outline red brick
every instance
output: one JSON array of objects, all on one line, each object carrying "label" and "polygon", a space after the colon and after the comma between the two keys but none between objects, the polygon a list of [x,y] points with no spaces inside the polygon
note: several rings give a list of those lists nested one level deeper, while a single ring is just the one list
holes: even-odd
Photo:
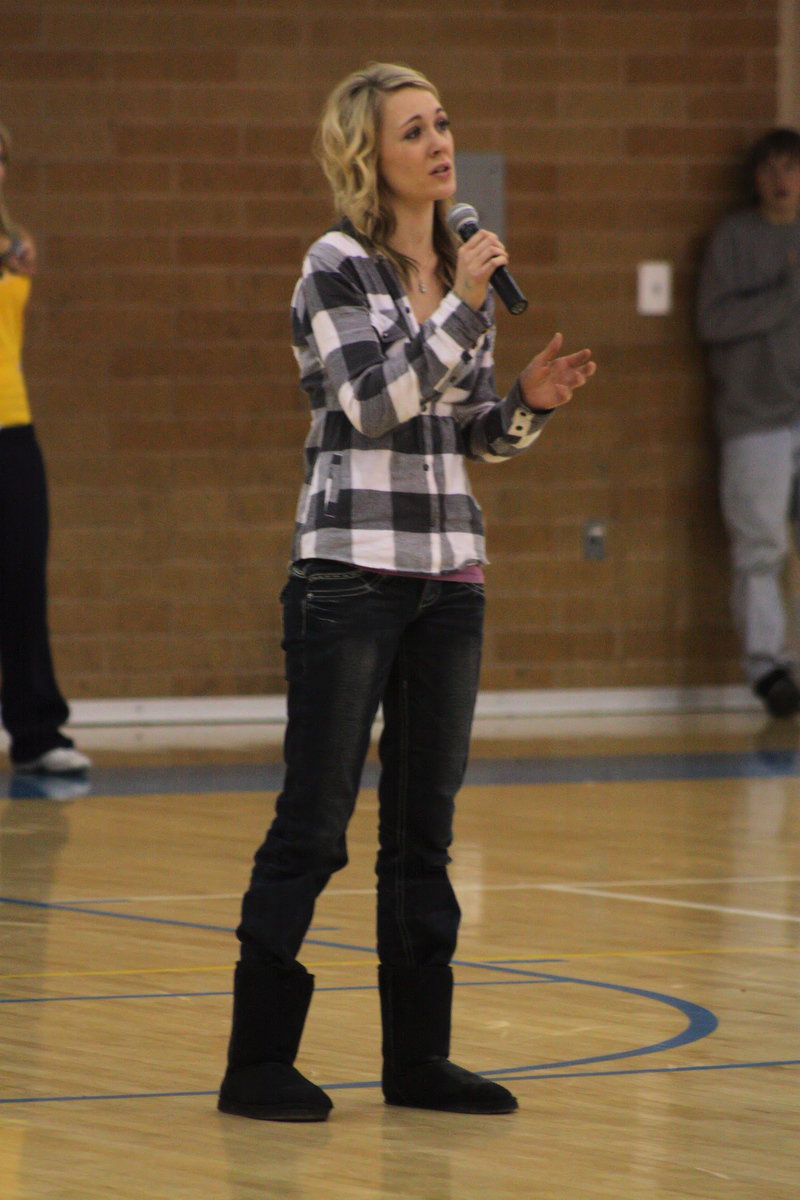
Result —
[{"label": "red brick", "polygon": [[0,37],[6,53],[11,47],[35,43],[41,40],[43,28],[43,15],[41,11],[37,11],[30,5],[5,3],[0,11]]},{"label": "red brick", "polygon": [[561,22],[561,36],[564,44],[574,50],[615,51],[638,50],[644,45],[658,46],[662,50],[684,50],[689,47],[689,17],[650,11],[641,7],[637,13],[618,13],[611,15],[587,12],[577,16],[565,15]]},{"label": "red brick", "polygon": [[713,16],[696,17],[692,22],[691,35],[693,43],[709,50],[734,48],[739,50],[756,48],[765,49],[776,46],[778,34],[777,19],[777,10],[774,4],[767,3],[759,6],[764,14],[727,17],[718,13]]},{"label": "red brick", "polygon": [[207,265],[218,265],[226,267],[243,267],[252,264],[263,264],[294,266],[299,267],[305,247],[303,241],[295,235],[270,234],[272,235],[244,236],[223,235],[213,238],[201,235],[187,235],[177,239],[176,255],[178,264],[182,266]]},{"label": "red brick", "polygon": [[746,54],[696,52],[692,53],[668,54],[654,51],[647,53],[632,53],[627,57],[625,67],[625,81],[633,85],[653,85],[689,87],[695,92],[715,84],[741,85],[746,73],[747,58]]},{"label": "red brick", "polygon": [[228,124],[199,124],[151,123],[146,124],[114,126],[113,135],[117,152],[124,157],[153,158],[167,157],[213,159],[225,158],[235,151],[238,134],[236,127]]},{"label": "red brick", "polygon": [[198,79],[225,83],[236,78],[238,61],[236,52],[228,50],[195,49],[191,50],[153,49],[150,43],[145,42],[136,50],[115,52],[110,59],[109,74],[113,79],[125,83],[150,81],[160,83],[166,80],[172,83],[183,82],[196,84]]},{"label": "red brick", "polygon": [[32,49],[16,49],[5,47],[3,54],[3,75],[5,79],[48,81],[62,80],[101,80],[106,77],[108,64],[103,56],[91,52]]},{"label": "red brick", "polygon": [[634,157],[657,160],[666,158],[682,161],[689,159],[728,159],[730,155],[731,129],[737,122],[731,122],[730,128],[721,123],[710,126],[677,125],[673,126],[650,125],[632,128],[625,136],[624,144],[626,153]]},{"label": "red brick", "polygon": [[705,121],[735,121],[740,118],[743,110],[746,112],[749,120],[760,120],[766,125],[772,122],[775,114],[775,94],[773,86],[746,91],[742,89],[725,89],[705,90],[703,94],[692,98],[688,106],[688,115],[692,120]]},{"label": "red brick", "polygon": [[122,163],[117,160],[96,162],[62,162],[50,161],[43,166],[43,184],[46,191],[60,195],[80,195],[89,192],[100,192],[107,195],[148,194],[165,192],[171,189],[172,171],[170,165],[163,163]]}]

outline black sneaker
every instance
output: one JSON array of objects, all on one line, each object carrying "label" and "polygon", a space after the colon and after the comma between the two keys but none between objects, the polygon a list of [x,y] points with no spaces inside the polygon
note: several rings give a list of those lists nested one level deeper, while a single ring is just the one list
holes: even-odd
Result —
[{"label": "black sneaker", "polygon": [[785,668],[775,668],[757,681],[753,688],[754,692],[762,699],[767,710],[771,716],[778,718],[789,717],[800,711],[800,689],[789,671]]}]

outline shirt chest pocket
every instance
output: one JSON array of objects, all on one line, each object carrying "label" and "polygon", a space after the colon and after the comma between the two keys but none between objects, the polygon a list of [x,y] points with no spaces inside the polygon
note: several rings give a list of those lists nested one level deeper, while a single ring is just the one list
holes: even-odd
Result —
[{"label": "shirt chest pocket", "polygon": [[457,386],[468,391],[473,387],[478,375],[477,357],[465,351],[462,355],[461,361],[453,371],[450,381],[452,385]]},{"label": "shirt chest pocket", "polygon": [[402,343],[408,339],[409,332],[400,321],[396,310],[372,309],[369,314],[369,319],[384,352],[387,356],[399,352]]}]

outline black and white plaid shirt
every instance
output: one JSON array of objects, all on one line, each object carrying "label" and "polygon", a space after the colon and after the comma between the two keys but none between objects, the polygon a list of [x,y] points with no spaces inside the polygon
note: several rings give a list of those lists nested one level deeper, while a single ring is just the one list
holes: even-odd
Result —
[{"label": "black and white plaid shirt", "polygon": [[482,513],[470,487],[464,459],[500,462],[527,448],[537,437],[549,414],[533,412],[524,403],[518,382],[504,400],[496,395],[493,370],[493,300],[478,314],[450,291],[429,319],[419,326],[392,264],[384,256],[370,256],[352,236],[338,229],[327,233],[310,247],[292,300],[293,348],[311,407],[311,426],[305,445],[305,476],[298,503],[291,559],[327,558],[383,570],[437,575],[486,561]]}]

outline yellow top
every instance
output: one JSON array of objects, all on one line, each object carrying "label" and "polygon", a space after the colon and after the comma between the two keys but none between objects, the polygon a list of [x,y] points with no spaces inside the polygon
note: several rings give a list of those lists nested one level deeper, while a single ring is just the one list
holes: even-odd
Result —
[{"label": "yellow top", "polygon": [[25,310],[29,297],[31,285],[30,277],[4,271],[0,277],[0,426],[30,424],[31,418],[26,386],[21,364]]}]

